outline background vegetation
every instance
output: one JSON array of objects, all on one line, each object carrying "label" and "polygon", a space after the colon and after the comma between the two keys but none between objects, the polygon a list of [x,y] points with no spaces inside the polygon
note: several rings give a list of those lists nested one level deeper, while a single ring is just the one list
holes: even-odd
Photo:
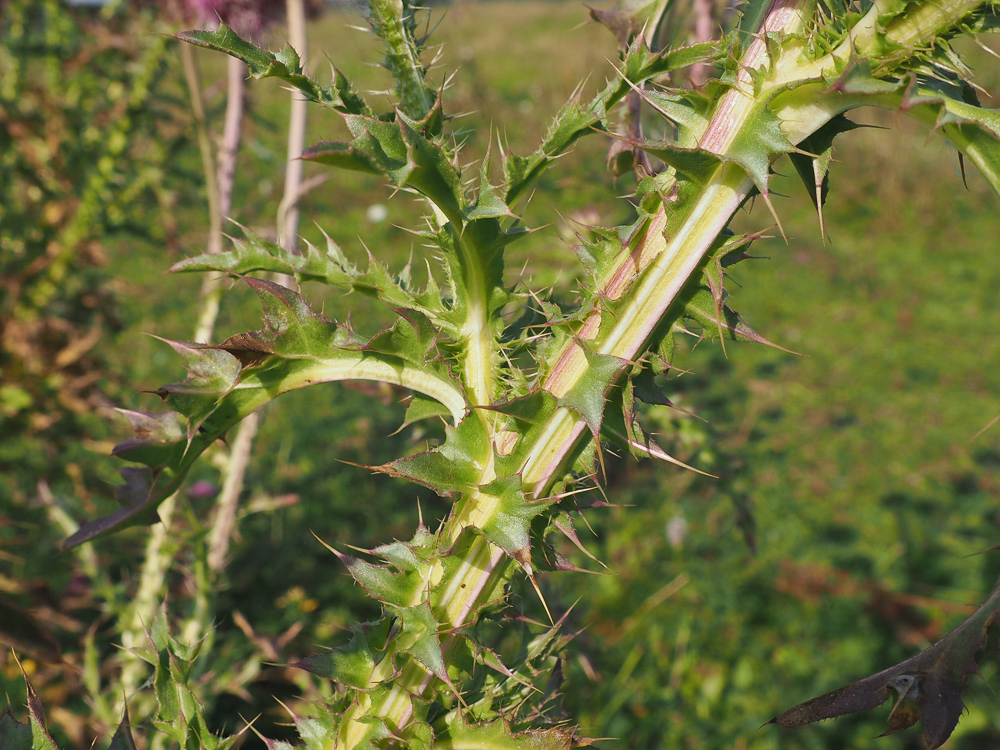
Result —
[{"label": "background vegetation", "polygon": [[[790,178],[773,189],[794,194],[778,206],[794,249],[775,239],[754,247],[771,258],[736,268],[738,310],[768,338],[806,357],[752,345],[696,343],[679,358],[675,403],[704,420],[662,408],[653,418],[680,428],[676,452],[719,480],[623,458],[609,464],[611,508],[593,511],[583,541],[610,569],[607,575],[549,574],[542,583],[550,607],[569,609],[577,637],[565,666],[567,707],[589,736],[613,738],[606,747],[779,748],[918,747],[917,733],[875,740],[885,717],[843,719],[790,734],[761,724],[792,703],[899,661],[943,634],[992,589],[998,574],[996,552],[968,557],[997,543],[1000,430],[972,437],[1000,408],[1000,267],[995,258],[1000,221],[996,198],[974,173],[964,188],[955,155],[906,122],[844,139],[826,218],[833,240],[823,245],[811,205]],[[132,384],[152,389],[176,375],[173,353],[143,333],[182,339],[190,335],[192,278],[161,273],[170,263],[202,251],[206,229],[198,153],[173,44],[123,22],[119,29],[78,21],[54,3],[48,7],[71,46],[7,28],[3,65],[27,65],[40,85],[3,91],[0,268],[4,275],[0,418],[0,639],[16,648],[62,739],[81,747],[107,731],[87,704],[111,683],[112,666],[94,683],[87,658],[112,665],[116,613],[134,585],[146,532],[136,529],[96,543],[82,556],[57,553],[59,508],[79,520],[108,505],[116,466],[103,456],[118,433],[93,415],[100,403],[153,406]],[[389,391],[380,405],[335,384],[336,397],[318,402],[316,391],[289,394],[269,408],[255,449],[240,524],[217,608],[215,647],[196,673],[228,688],[204,697],[210,726],[232,731],[260,712],[257,728],[268,736],[290,736],[275,696],[299,709],[324,688],[289,667],[243,668],[246,662],[292,663],[332,640],[371,605],[310,531],[332,544],[372,545],[409,536],[418,515],[443,516],[442,500],[338,461],[374,464],[398,455],[426,435],[397,430],[404,410]],[[548,118],[587,74],[593,88],[609,71],[615,42],[573,3],[457,3],[436,13],[442,77],[457,68],[451,109],[467,111],[468,138],[483,144],[498,135],[520,152],[534,147]],[[549,225],[516,247],[509,266],[538,281],[568,287],[577,270],[571,220],[594,224],[627,218],[601,215],[624,189],[604,169],[605,142],[586,138],[532,199]],[[413,240],[394,225],[422,209],[361,176],[346,182],[340,174],[307,195],[302,235],[318,243],[323,229],[358,258],[366,246],[396,267],[408,256]],[[237,182],[234,220],[272,236],[284,157],[285,91],[267,82],[254,87]],[[311,25],[310,40],[360,85],[383,89],[369,37],[345,27],[354,17],[330,13]],[[1000,704],[987,685],[997,671],[992,660],[949,747],[989,748],[1000,742]],[[205,466],[184,499],[182,538],[200,535],[216,475]],[[226,295],[220,335],[257,325],[257,302],[248,291]],[[172,574],[171,608],[184,615],[198,553],[184,549]],[[0,653],[0,680],[16,713],[25,700],[17,664]],[[309,142],[338,136],[339,118],[311,115]],[[206,85],[225,78],[221,56],[198,56]],[[997,67],[982,52],[983,89],[1000,95]],[[380,312],[374,305],[353,320],[362,331],[375,331]],[[744,228],[766,230],[772,221],[766,211],[749,211]],[[360,485],[381,503],[357,505]],[[538,604],[527,593],[518,603],[533,617]],[[601,569],[581,555],[564,551],[579,566]],[[578,207],[570,217],[555,214],[555,205]],[[339,300],[330,296],[325,311],[336,316]]]}]

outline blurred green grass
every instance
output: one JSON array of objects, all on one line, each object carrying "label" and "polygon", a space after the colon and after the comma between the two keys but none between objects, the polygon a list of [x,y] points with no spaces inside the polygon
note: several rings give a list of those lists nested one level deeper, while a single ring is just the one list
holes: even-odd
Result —
[{"label": "blurred green grass", "polygon": [[[567,703],[590,736],[618,738],[607,747],[789,748],[916,747],[916,734],[873,741],[885,717],[849,719],[788,733],[760,725],[780,710],[904,658],[961,620],[959,605],[979,601],[996,579],[995,555],[963,557],[997,543],[1000,427],[968,441],[1000,409],[999,264],[1000,203],[971,169],[966,192],[952,152],[899,116],[867,118],[894,129],[854,131],[838,147],[825,219],[833,240],[823,244],[811,205],[794,178],[776,178],[774,190],[792,196],[777,203],[790,243],[772,239],[754,247],[769,258],[732,269],[733,306],[767,337],[805,357],[756,346],[692,344],[678,358],[677,402],[708,420],[708,442],[697,432],[675,449],[722,479],[704,480],[668,467],[611,459],[608,495],[619,507],[587,514],[599,535],[586,544],[611,566],[611,576],[548,575],[545,595],[562,609],[579,599],[572,621],[583,630],[568,661]],[[246,495],[297,495],[298,504],[244,518],[219,612],[241,609],[257,631],[272,638],[298,622],[305,626],[286,651],[290,661],[336,639],[336,630],[371,610],[310,530],[331,543],[367,546],[411,535],[420,501],[425,518],[443,518],[448,506],[428,493],[338,462],[378,463],[419,444],[425,435],[412,430],[391,438],[403,408],[332,386],[290,394],[269,408],[255,452]],[[574,3],[464,3],[433,14],[441,80],[457,72],[445,99],[450,112],[465,112],[466,158],[480,159],[489,143],[525,154],[535,146],[551,116],[585,77],[588,96],[610,75],[614,41]],[[178,208],[179,249],[122,244],[113,254],[114,287],[130,326],[114,340],[114,358],[140,390],[181,377],[181,368],[167,348],[140,332],[185,339],[193,326],[197,277],[161,273],[170,263],[203,250],[206,225],[194,182]],[[538,231],[511,251],[509,279],[570,292],[578,267],[565,217],[590,212],[589,223],[626,221],[629,209],[604,168],[605,139],[593,136],[581,142],[539,186],[525,217]],[[309,193],[303,205],[303,237],[321,243],[323,229],[359,260],[367,249],[396,268],[423,252],[400,226],[419,224],[420,205],[364,177],[338,174]],[[234,219],[262,234],[272,233],[283,167],[286,91],[268,80],[250,87],[251,111],[237,174]],[[315,70],[324,51],[362,90],[386,88],[370,36],[345,28],[358,18],[328,13],[310,28]],[[981,686],[951,746],[964,749],[996,747],[1000,704]],[[306,297],[329,314],[371,329],[382,315],[375,305],[306,287]],[[218,335],[259,327],[256,299],[237,288],[226,297]],[[337,116],[310,110],[310,142],[344,137]],[[205,83],[223,80],[224,60],[198,50]],[[219,726],[259,709],[234,699],[213,716]],[[747,232],[771,225],[769,214],[759,206],[738,221]],[[682,416],[649,414],[652,423],[689,429]],[[126,393],[127,406],[153,408],[154,397]],[[227,616],[219,617],[220,640],[240,637]],[[387,206],[387,220],[374,224],[367,216],[372,204]],[[191,174],[199,173],[194,147],[182,157]],[[533,612],[535,595],[523,591],[519,603]],[[981,84],[998,92],[995,74]]]}]

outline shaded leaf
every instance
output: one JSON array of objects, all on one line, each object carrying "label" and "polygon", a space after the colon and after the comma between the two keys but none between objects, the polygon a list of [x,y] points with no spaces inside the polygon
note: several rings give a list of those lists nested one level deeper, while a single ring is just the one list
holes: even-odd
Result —
[{"label": "shaded leaf", "polygon": [[108,750],[137,750],[135,742],[132,733],[127,707],[124,711],[122,720],[115,732],[110,743]]},{"label": "shaded leaf", "polygon": [[893,692],[897,693],[899,705],[890,718],[890,732],[912,725],[912,712],[918,712],[923,725],[923,739],[928,750],[940,747],[950,736],[957,725],[964,707],[962,694],[969,676],[978,673],[976,656],[983,646],[990,628],[995,627],[1000,619],[1000,587],[977,611],[945,637],[921,653],[885,670],[824,695],[805,702],[777,716],[770,722],[785,727],[795,727],[851,713],[872,710],[887,701]]}]

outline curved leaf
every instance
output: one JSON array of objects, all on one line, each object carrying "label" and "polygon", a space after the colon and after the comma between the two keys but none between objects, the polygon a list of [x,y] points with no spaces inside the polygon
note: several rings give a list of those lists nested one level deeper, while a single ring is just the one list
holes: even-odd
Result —
[{"label": "curved leaf", "polygon": [[108,516],[86,523],[62,545],[67,549],[121,527],[157,521],[156,507],[176,490],[198,456],[236,423],[261,406],[285,392],[318,383],[339,380],[377,380],[401,386],[437,400],[445,406],[456,423],[463,421],[468,406],[463,391],[439,356],[429,355],[434,342],[421,337],[409,318],[368,342],[357,337],[350,329],[329,322],[311,310],[300,295],[273,282],[247,278],[246,283],[257,291],[263,304],[266,326],[262,330],[232,336],[217,346],[169,342],[187,359],[190,375],[184,382],[163,387],[157,392],[175,411],[164,414],[125,413],[136,429],[136,435],[115,448],[115,455],[146,466],[122,470],[125,483],[119,490],[119,508]]}]

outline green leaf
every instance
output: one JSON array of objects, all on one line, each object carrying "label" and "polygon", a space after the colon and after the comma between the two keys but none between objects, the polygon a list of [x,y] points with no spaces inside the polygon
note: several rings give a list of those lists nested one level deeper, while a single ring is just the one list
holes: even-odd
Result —
[{"label": "green leaf", "polygon": [[13,716],[8,705],[0,719],[0,750],[33,750],[32,735],[32,727],[30,722],[20,723]]},{"label": "green leaf", "polygon": [[859,127],[843,115],[837,115],[821,128],[798,144],[798,150],[789,155],[792,163],[817,211],[820,221],[821,235],[825,237],[825,230],[822,211],[829,189],[829,166],[832,160],[833,143],[836,136]]},{"label": "green leaf", "polygon": [[175,412],[159,414],[138,412],[119,408],[118,412],[127,418],[135,433],[133,437],[115,446],[113,454],[131,460],[141,461],[143,457],[142,449],[176,444],[185,437],[185,430],[182,426],[181,415]]},{"label": "green leaf", "polygon": [[421,367],[433,362],[438,362],[447,375],[447,366],[436,347],[438,331],[426,316],[419,312],[413,310],[397,309],[398,320],[394,326],[377,334],[361,347],[362,351],[398,357],[402,361]]},{"label": "green leaf", "polygon": [[569,391],[558,400],[558,406],[571,408],[581,414],[595,438],[599,435],[605,407],[605,395],[617,376],[628,363],[619,358],[590,352],[584,345],[583,349],[588,365],[584,373],[578,378]]},{"label": "green leaf", "polygon": [[552,163],[583,135],[604,130],[603,121],[604,114],[603,103],[599,97],[589,105],[581,104],[577,95],[564,105],[553,119],[539,148],[529,158],[509,154],[504,164],[505,186],[504,203],[510,207],[526,194],[527,190],[547,169]]},{"label": "green leaf", "polygon": [[694,287],[687,299],[683,314],[685,318],[695,323],[700,329],[702,335],[711,340],[718,340],[722,339],[763,344],[787,352],[792,352],[772,342],[760,334],[745,322],[740,314],[724,304],[717,306],[715,297],[711,289],[705,286]]},{"label": "green leaf", "polygon": [[[318,383],[340,380],[378,380],[405,387],[442,401],[456,422],[464,417],[468,402],[442,359],[428,357],[429,329],[418,313],[409,312],[394,331],[366,349],[367,343],[352,332],[313,313],[298,294],[266,280],[247,279],[247,284],[257,291],[263,304],[266,327],[258,331],[232,336],[215,347],[205,345],[201,352],[215,350],[229,354],[196,357],[201,374],[175,386],[168,386],[158,391],[172,407],[175,403],[190,414],[186,430],[178,414],[152,415],[130,412],[126,414],[137,426],[137,436],[119,446],[115,452],[122,458],[144,464],[147,468],[121,470],[126,482],[119,491],[119,508],[108,516],[86,523],[62,545],[67,549],[124,526],[156,522],[156,506],[176,490],[199,455],[239,420],[282,393]],[[240,362],[236,385],[220,395],[220,368],[231,376],[229,355]]]},{"label": "green leaf", "polygon": [[435,616],[429,603],[425,601],[418,605],[406,607],[395,607],[391,609],[399,619],[401,631],[394,642],[399,651],[410,655],[446,684],[451,684],[441,646],[439,635],[442,627]]},{"label": "green leaf", "polygon": [[709,122],[709,109],[713,100],[695,91],[671,89],[664,91],[654,90],[642,92],[643,99],[678,128],[679,134],[675,141],[685,143],[696,139],[696,134],[703,133]]},{"label": "green leaf", "polygon": [[532,520],[550,506],[553,501],[528,502],[522,490],[520,475],[513,475],[489,483],[480,487],[480,493],[488,497],[493,508],[488,521],[480,526],[480,530],[491,543],[502,548],[511,558],[530,569],[530,530]]},{"label": "green leaf", "polygon": [[369,467],[376,471],[425,485],[443,496],[451,494],[468,492],[478,486],[489,459],[492,447],[482,421],[475,415],[469,415],[457,427],[445,426],[446,439],[444,444],[438,448],[426,451],[379,466]]},{"label": "green leaf", "polygon": [[659,159],[676,170],[683,177],[698,184],[705,184],[717,170],[724,159],[717,154],[700,149],[679,147],[670,142],[627,139],[628,143]]},{"label": "green leaf", "polygon": [[425,79],[427,70],[420,60],[421,42],[416,37],[415,9],[410,4],[394,0],[373,0],[368,7],[369,21],[375,34],[381,39],[385,48],[384,66],[396,82],[395,93],[399,100],[401,110],[414,120],[424,120],[432,110],[436,99],[434,91],[426,86]]},{"label": "green leaf", "polygon": [[245,227],[241,227],[245,239],[232,238],[233,250],[225,252],[205,254],[180,261],[169,268],[170,272],[220,271],[238,276],[254,273],[281,273],[295,276],[300,281],[317,281],[328,284],[349,284],[357,273],[336,244],[328,236],[325,253],[310,243],[305,243],[305,251],[301,254],[290,254],[279,246],[258,236]]},{"label": "green leaf", "polygon": [[900,111],[923,123],[945,138],[976,166],[996,192],[1000,195],[1000,110],[983,108],[973,101],[968,101],[970,89],[965,86],[956,86],[953,81],[935,81],[909,74],[898,80],[889,81],[873,78],[869,65],[862,61],[853,64],[831,85],[827,97],[829,105],[840,112],[867,105]]},{"label": "green leaf", "polygon": [[648,34],[650,42],[655,42],[659,28],[670,4],[670,0],[619,0],[608,10],[589,8],[591,18],[608,28],[616,37],[621,49],[627,49],[639,33]]},{"label": "green leaf", "polygon": [[162,720],[172,723],[183,720],[178,692],[178,687],[174,681],[170,666],[170,654],[166,648],[158,652],[154,681],[154,689],[159,708],[158,715]]},{"label": "green leaf", "polygon": [[0,750],[59,750],[47,730],[44,709],[25,672],[19,661],[15,657],[26,687],[29,721],[24,724],[17,722],[10,712],[9,705],[0,721]]},{"label": "green leaf", "polygon": [[413,394],[409,400],[404,418],[402,427],[408,426],[418,421],[431,418],[442,418],[447,417],[449,413],[446,407],[436,400],[427,398],[419,394]]},{"label": "green leaf", "polygon": [[491,160],[489,151],[481,164],[479,187],[476,198],[476,203],[467,207],[464,212],[464,220],[468,222],[479,219],[513,217],[513,213],[505,201],[495,193],[494,187],[489,182],[490,165]]},{"label": "green leaf", "polygon": [[[187,379],[182,382],[162,386],[156,393],[162,397],[171,396],[170,403],[175,410],[187,418],[187,439],[191,440],[204,421],[216,408],[220,399],[230,392],[237,384],[242,368],[240,359],[229,352],[221,349],[209,348],[205,345],[164,340],[184,360],[189,374]],[[113,452],[129,460],[137,460],[133,455],[126,455],[118,445]],[[171,442],[162,438],[159,442]],[[157,418],[169,419],[165,415]]]},{"label": "green leaf", "polygon": [[670,46],[654,54],[647,45],[632,44],[624,60],[623,76],[634,84],[639,84],[665,75],[676,70],[681,70],[696,64],[710,62],[718,59],[726,53],[726,46],[716,41],[707,41],[688,45]]},{"label": "green leaf", "polygon": [[347,568],[356,581],[364,587],[370,597],[386,604],[402,607],[410,605],[419,590],[426,584],[421,569],[407,569],[395,571],[384,565],[377,565],[336,551],[330,548]]},{"label": "green leaf", "polygon": [[348,643],[341,647],[329,652],[308,657],[294,665],[312,673],[360,690],[368,688],[372,671],[375,665],[375,655],[369,641],[368,631],[362,626],[355,626],[353,635]]},{"label": "green leaf", "polygon": [[299,735],[305,743],[306,748],[321,748],[330,743],[326,742],[334,737],[336,728],[333,716],[321,712],[318,716],[308,717],[295,716],[294,721]]},{"label": "green leaf", "polygon": [[276,77],[288,83],[300,91],[310,100],[324,105],[346,114],[361,114],[373,116],[372,112],[358,95],[353,92],[347,79],[335,70],[333,89],[324,88],[304,74],[299,57],[291,46],[287,46],[276,55],[266,51],[243,39],[225,24],[221,23],[214,31],[192,30],[179,33],[173,37],[198,46],[220,51],[242,61],[246,65],[254,79]]},{"label": "green leaf", "polygon": [[774,156],[793,151],[793,147],[781,130],[781,120],[764,104],[748,117],[747,125],[739,130],[728,148],[724,158],[739,163],[754,181],[758,189],[764,196],[768,196],[768,176],[770,164]]},{"label": "green leaf", "polygon": [[350,144],[322,142],[307,149],[303,154],[302,159],[346,169],[382,175],[388,178],[398,187],[411,187],[428,198],[457,226],[461,226],[462,193],[459,172],[442,148],[423,136],[401,117],[394,122],[385,122],[372,117],[348,116],[344,118],[355,138]]},{"label": "green leaf", "polygon": [[446,727],[439,731],[435,738],[435,747],[444,750],[568,750],[573,747],[591,743],[581,739],[571,731],[556,728],[544,730],[528,730],[518,733],[513,733],[503,721],[477,724],[467,723],[461,718],[451,713]]},{"label": "green leaf", "polygon": [[491,405],[485,408],[505,415],[509,418],[507,429],[518,434],[518,438],[511,451],[496,457],[497,473],[503,476],[519,472],[526,455],[537,438],[544,430],[552,413],[558,406],[557,399],[550,393],[540,388],[527,395]]}]

